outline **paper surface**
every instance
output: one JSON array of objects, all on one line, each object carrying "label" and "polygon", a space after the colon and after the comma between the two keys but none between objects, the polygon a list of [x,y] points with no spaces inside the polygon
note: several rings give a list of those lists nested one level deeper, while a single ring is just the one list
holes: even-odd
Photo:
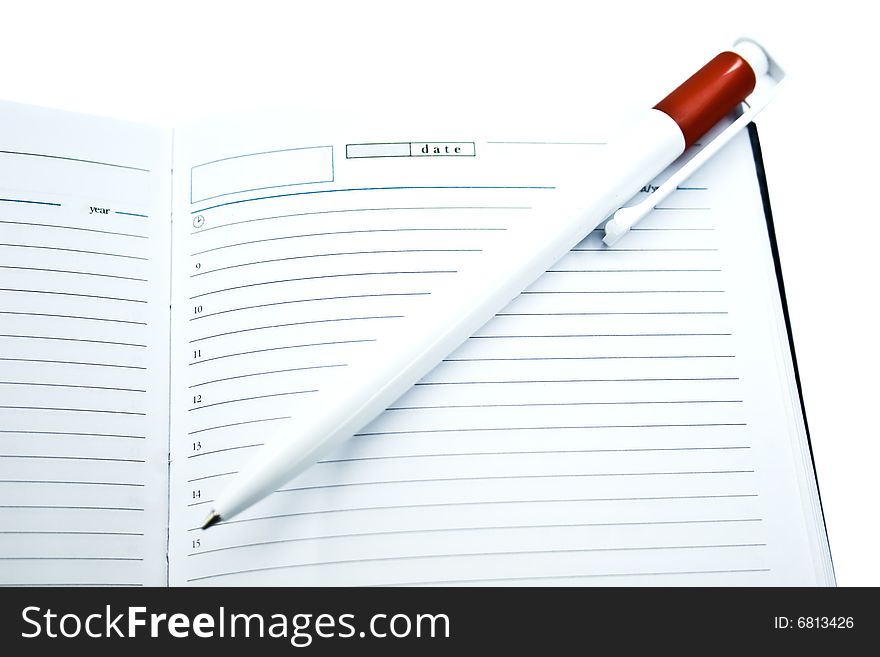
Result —
[{"label": "paper surface", "polygon": [[443,322],[457,291],[505,270],[520,246],[548,225],[533,210],[564,177],[599,162],[607,129],[601,120],[523,129],[502,120],[488,127],[447,122],[426,132],[426,118],[313,121],[304,115],[180,129],[175,133],[173,254],[170,237],[171,132],[23,106],[3,105],[0,162],[0,583],[26,585],[263,584],[827,584],[833,581],[751,146],[744,133],[612,250],[594,232],[354,439],[247,512],[206,532],[197,529],[215,496],[274,433],[295,440],[298,417],[334,411],[334,394],[347,380],[375,378],[375,366],[424,321]]},{"label": "paper surface", "polygon": [[157,585],[166,583],[168,325],[170,132],[20,105],[2,104],[0,108],[0,485],[0,582],[6,585]]},{"label": "paper surface", "polygon": [[[328,406],[340,377],[370,377],[356,365],[364,354],[394,347],[382,338],[431,308],[431,295],[460,282],[511,231],[541,230],[520,220],[554,181],[601,155],[602,131],[564,141],[512,139],[479,140],[462,131],[457,142],[418,142],[424,134],[396,127],[370,133],[354,124],[323,133],[319,128],[268,123],[225,131],[222,141],[209,129],[178,132],[176,148],[172,425],[171,583],[181,584],[416,584],[451,583],[816,584],[830,581],[812,473],[805,461],[805,441],[749,136],[743,135],[612,250],[594,233],[349,444],[237,518],[204,532],[197,529],[219,491],[274,432],[287,425],[293,440],[297,417]],[[325,171],[296,172],[287,185],[268,159],[263,177],[258,155],[308,147],[333,148],[333,182],[313,184]],[[192,166],[248,156],[247,190],[230,179],[228,164],[215,182],[202,167],[198,184],[213,191],[210,201],[187,193]]]}]

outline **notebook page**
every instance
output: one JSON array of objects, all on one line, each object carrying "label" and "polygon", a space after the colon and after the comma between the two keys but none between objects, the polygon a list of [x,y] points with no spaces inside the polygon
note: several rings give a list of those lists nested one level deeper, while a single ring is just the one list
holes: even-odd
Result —
[{"label": "notebook page", "polygon": [[[188,204],[178,204],[176,249],[175,316],[171,539],[172,582],[192,584],[307,584],[557,583],[710,584],[817,583],[822,569],[813,517],[805,513],[800,490],[809,486],[795,452],[789,380],[777,378],[787,363],[775,310],[779,304],[749,142],[745,136],[615,249],[604,248],[595,232],[349,444],[246,513],[205,533],[197,529],[215,495],[279,424],[318,407],[342,377],[370,375],[356,367],[360,355],[382,343],[383,334],[429,307],[432,298],[521,223],[517,220],[564,172],[601,153],[601,139],[578,138],[564,143],[500,139],[474,144],[475,156],[422,154],[410,135],[359,131],[340,141],[315,132],[295,140],[229,145],[225,159],[183,136],[176,171],[190,171]],[[240,154],[270,153],[287,161],[286,181],[267,159],[263,178],[252,176],[259,163]],[[283,149],[331,146],[310,159]]]},{"label": "notebook page", "polygon": [[170,131],[4,102],[0,107],[0,556],[0,583],[7,585],[157,585],[166,583],[168,324]]}]

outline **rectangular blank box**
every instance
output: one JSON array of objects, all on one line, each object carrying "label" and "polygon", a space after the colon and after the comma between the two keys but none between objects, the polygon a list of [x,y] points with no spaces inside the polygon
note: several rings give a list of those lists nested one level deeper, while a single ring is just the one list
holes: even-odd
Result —
[{"label": "rectangular blank box", "polygon": [[406,142],[399,143],[380,143],[346,144],[346,158],[350,159],[363,158],[394,157],[406,157],[410,156],[410,143]]},{"label": "rectangular blank box", "polygon": [[202,164],[191,169],[191,203],[238,193],[314,183],[334,182],[333,146],[318,146],[257,153],[226,158]]}]

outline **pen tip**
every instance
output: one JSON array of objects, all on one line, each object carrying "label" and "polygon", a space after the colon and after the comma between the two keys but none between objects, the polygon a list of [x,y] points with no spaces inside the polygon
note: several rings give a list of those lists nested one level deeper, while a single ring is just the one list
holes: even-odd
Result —
[{"label": "pen tip", "polygon": [[212,510],[205,520],[201,527],[204,530],[221,521],[221,516],[217,512]]}]

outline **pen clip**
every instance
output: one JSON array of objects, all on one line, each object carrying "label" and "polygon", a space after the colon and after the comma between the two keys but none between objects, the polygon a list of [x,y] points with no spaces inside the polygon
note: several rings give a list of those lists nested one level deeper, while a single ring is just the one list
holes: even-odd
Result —
[{"label": "pen clip", "polygon": [[[623,207],[616,211],[606,223],[603,241],[606,245],[611,246],[654,209],[714,155],[733,139],[735,135],[752,121],[759,112],[763,110],[776,95],[785,78],[785,72],[768,53],[769,71],[757,81],[754,92],[744,100],[742,112],[728,126],[719,125],[707,134],[702,141],[704,146],[682,156],[683,163],[666,180],[639,203]],[[766,53],[764,49],[752,39],[742,38],[736,41],[734,45],[744,41],[755,43]]]}]

